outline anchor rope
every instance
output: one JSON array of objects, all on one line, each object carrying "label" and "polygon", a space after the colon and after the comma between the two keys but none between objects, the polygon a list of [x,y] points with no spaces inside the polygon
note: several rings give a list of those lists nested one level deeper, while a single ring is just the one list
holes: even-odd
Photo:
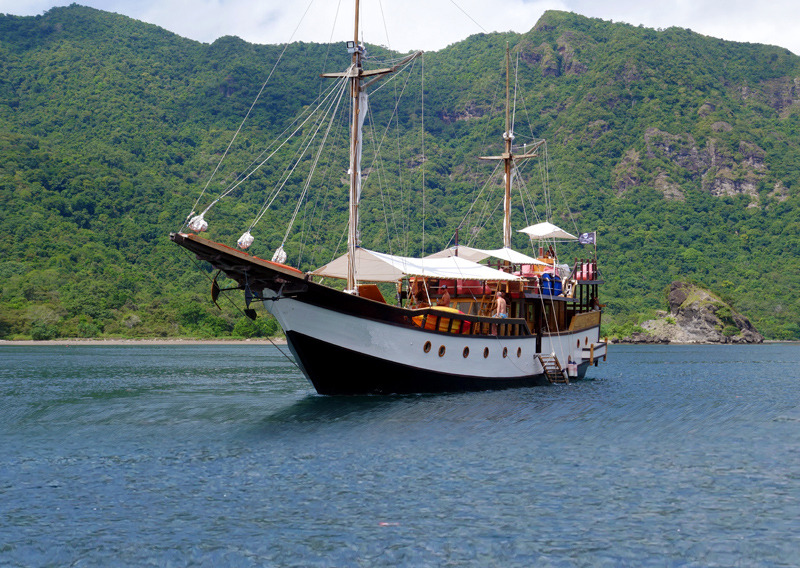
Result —
[{"label": "anchor rope", "polygon": [[[271,337],[267,336],[267,340],[293,365],[299,370],[301,370],[299,366],[294,359],[285,353],[280,347],[280,345],[274,342]],[[202,274],[213,283],[213,278],[211,278],[209,274],[202,270],[202,266],[195,256],[190,253],[187,249],[182,249],[188,254],[190,259]],[[243,310],[229,297],[225,294],[225,298],[243,317],[247,317]]]}]

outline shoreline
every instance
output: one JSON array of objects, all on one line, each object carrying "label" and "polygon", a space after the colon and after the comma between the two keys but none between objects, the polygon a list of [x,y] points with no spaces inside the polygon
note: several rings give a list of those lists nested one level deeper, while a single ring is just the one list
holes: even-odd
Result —
[{"label": "shoreline", "polygon": [[662,346],[696,346],[700,345],[705,346],[709,345],[726,346],[758,345],[777,344],[800,344],[800,340],[768,340],[766,339],[759,343],[753,342],[732,342],[728,343],[716,342],[700,342],[654,341],[650,342],[644,341],[609,340],[610,345],[640,345],[651,346],[655,345]]},{"label": "shoreline", "polygon": [[[83,338],[43,340],[0,340],[0,348],[7,346],[114,346],[125,345],[146,345],[159,346],[182,345],[263,345],[267,346],[274,345],[284,346],[288,344],[284,337],[269,340],[264,338],[232,339],[202,339],[180,338],[171,339],[167,338],[119,339],[110,338],[106,339]],[[698,345],[759,345],[755,343],[679,343],[675,342],[665,343],[653,343],[616,341],[610,340],[611,345],[671,345],[675,346]],[[760,345],[775,344],[800,344],[798,340],[765,340]]]},{"label": "shoreline", "polygon": [[270,340],[263,338],[235,339],[193,339],[185,338],[167,339],[163,338],[159,339],[95,339],[88,338],[84,339],[25,340],[0,340],[0,349],[4,346],[79,346],[83,345],[94,346],[145,345],[260,345],[286,345],[286,338],[277,338]]}]

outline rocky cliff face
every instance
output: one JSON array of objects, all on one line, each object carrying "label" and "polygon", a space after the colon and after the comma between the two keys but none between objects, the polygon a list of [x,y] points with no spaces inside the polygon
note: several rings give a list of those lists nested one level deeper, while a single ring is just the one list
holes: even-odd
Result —
[{"label": "rocky cliff face", "polygon": [[676,281],[671,284],[668,295],[669,312],[661,312],[658,318],[641,324],[644,332],[635,333],[623,341],[635,343],[763,343],[763,338],[745,316],[736,312],[716,295],[695,285]]},{"label": "rocky cliff face", "polygon": [[[707,139],[704,146],[699,145],[691,134],[675,135],[653,128],[648,128],[644,136],[646,154],[628,150],[614,171],[614,182],[619,196],[642,183],[643,159],[663,159],[680,167],[701,183],[702,188],[715,196],[733,196],[741,194],[749,195],[753,200],[757,199],[759,182],[766,176],[765,151],[754,143],[739,141],[738,148],[730,149],[712,137]],[[683,199],[682,193],[666,172],[659,171],[653,185],[669,199]],[[727,123],[717,122],[712,128],[721,132],[731,128]],[[700,112],[706,107],[713,108],[709,103],[705,103]]]}]

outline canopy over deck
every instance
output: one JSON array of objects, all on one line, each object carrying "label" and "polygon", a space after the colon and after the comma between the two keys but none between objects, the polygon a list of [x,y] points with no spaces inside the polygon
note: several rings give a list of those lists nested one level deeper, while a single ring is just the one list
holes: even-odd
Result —
[{"label": "canopy over deck", "polygon": [[[520,277],[485,266],[459,256],[453,256],[442,258],[418,258],[397,256],[380,253],[359,247],[356,249],[355,270],[357,279],[361,281],[374,282],[395,282],[406,276],[417,276],[434,278],[479,280],[484,281],[518,281]],[[346,254],[310,273],[314,275],[334,278],[347,279],[348,254]]]},{"label": "canopy over deck", "polygon": [[576,237],[553,224],[548,222],[543,222],[529,226],[518,231],[528,234],[535,239],[577,240],[577,237]]},{"label": "canopy over deck", "polygon": [[454,257],[463,258],[475,262],[479,262],[487,258],[493,258],[508,261],[514,264],[529,264],[551,266],[535,258],[534,258],[506,247],[491,250],[474,248],[462,245],[448,248],[430,255],[424,258],[441,258]]}]

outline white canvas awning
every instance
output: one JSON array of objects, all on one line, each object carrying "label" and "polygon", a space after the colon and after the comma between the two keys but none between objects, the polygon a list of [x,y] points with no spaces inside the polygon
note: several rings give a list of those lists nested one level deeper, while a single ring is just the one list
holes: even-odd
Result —
[{"label": "white canvas awning", "polygon": [[489,257],[508,261],[514,264],[551,265],[534,258],[506,247],[491,250],[483,249],[478,249],[462,245],[455,247],[451,247],[430,255],[425,258],[443,258],[456,256],[462,258],[475,262],[479,262]]},{"label": "white canvas awning", "polygon": [[[480,281],[520,280],[519,277],[485,266],[461,257],[431,258],[419,258],[395,256],[377,252],[359,247],[356,251],[356,261],[355,270],[357,280],[368,282],[391,282],[399,280],[405,276],[418,276],[436,278],[482,280]],[[347,253],[312,272],[313,275],[343,279],[347,279]]]},{"label": "white canvas awning", "polygon": [[577,237],[565,231],[552,223],[546,222],[540,222],[542,223],[535,224],[520,230],[519,231],[527,234],[536,239],[577,240]]}]

